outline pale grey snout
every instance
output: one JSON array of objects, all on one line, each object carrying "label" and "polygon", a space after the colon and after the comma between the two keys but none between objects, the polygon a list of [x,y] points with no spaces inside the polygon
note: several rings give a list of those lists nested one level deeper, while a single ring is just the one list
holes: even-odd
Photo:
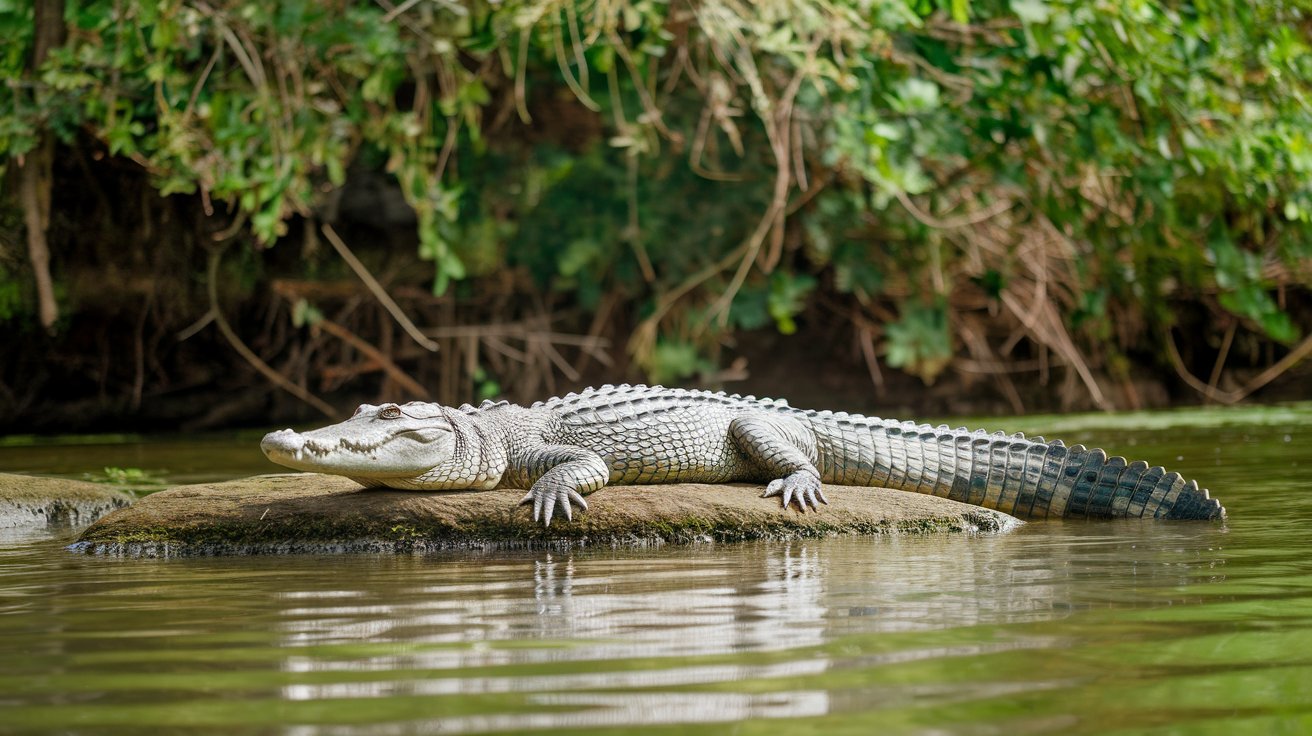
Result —
[{"label": "pale grey snout", "polygon": [[268,433],[261,442],[261,448],[265,455],[272,457],[274,453],[294,456],[304,448],[305,440],[301,435],[289,428]]}]

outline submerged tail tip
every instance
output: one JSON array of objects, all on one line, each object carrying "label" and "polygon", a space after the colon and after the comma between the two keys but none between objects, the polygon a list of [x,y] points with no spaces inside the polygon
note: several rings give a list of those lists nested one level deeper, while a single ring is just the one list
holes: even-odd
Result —
[{"label": "submerged tail tip", "polygon": [[1217,498],[1211,498],[1209,490],[1199,489],[1194,487],[1181,494],[1165,517],[1172,520],[1223,520],[1227,518],[1227,511]]}]

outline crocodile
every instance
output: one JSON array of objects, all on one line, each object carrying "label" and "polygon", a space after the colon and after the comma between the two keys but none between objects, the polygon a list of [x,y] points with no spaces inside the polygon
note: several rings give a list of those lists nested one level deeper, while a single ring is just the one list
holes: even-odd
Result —
[{"label": "crocodile", "polygon": [[453,408],[429,402],[363,404],[345,422],[302,433],[287,429],[269,433],[262,441],[263,451],[273,462],[299,470],[343,475],[365,486],[415,490],[525,489],[522,504],[532,504],[533,519],[549,526],[558,513],[572,521],[574,506],[587,510],[586,495],[610,484],[765,482],[764,497],[780,497],[785,509],[793,502],[803,513],[827,503],[822,484],[874,486],[931,494],[1028,518],[1104,518],[1221,519],[1225,508],[1196,482],[1142,461],[1130,462],[1099,450],[1018,434],[992,433],[836,412],[795,409],[783,400],[707,391],[625,384],[601,386],[524,406],[502,401]]}]

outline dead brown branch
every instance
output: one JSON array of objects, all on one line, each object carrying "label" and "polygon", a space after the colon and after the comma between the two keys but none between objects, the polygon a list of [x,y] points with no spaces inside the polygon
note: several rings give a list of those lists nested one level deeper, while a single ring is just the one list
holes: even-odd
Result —
[{"label": "dead brown branch", "polygon": [[395,362],[379,349],[341,325],[328,319],[321,319],[313,324],[314,328],[322,330],[342,340],[369,358],[405,391],[414,396],[426,399],[431,395],[424,387],[400,368]]},{"label": "dead brown branch", "polygon": [[875,331],[868,327],[858,327],[857,332],[864,361],[877,397],[883,398],[886,392],[883,376],[879,364],[873,336]]},{"label": "dead brown branch", "polygon": [[999,200],[981,210],[949,219],[941,219],[921,210],[910,197],[907,193],[899,190],[894,194],[898,200],[910,214],[927,227],[943,230],[959,229],[980,223],[997,216],[1005,212],[1015,206],[1015,202],[1007,199]]},{"label": "dead brown branch", "polygon": [[1229,391],[1220,390],[1194,376],[1184,364],[1175,343],[1173,334],[1168,330],[1164,336],[1168,355],[1176,372],[1185,383],[1209,400],[1225,404],[1236,404],[1268,384],[1312,354],[1312,334],[1299,343],[1282,358],[1249,381],[1241,388]]},{"label": "dead brown branch", "polygon": [[[51,132],[38,130],[36,146],[24,156],[19,157],[20,196],[27,233],[28,252],[37,291],[39,322],[46,331],[53,331],[59,313],[50,268],[50,251],[48,239],[53,181],[53,166],[55,155],[55,141]],[[36,73],[46,61],[51,51],[63,43],[65,35],[65,0],[36,0],[32,5],[34,30],[31,68]],[[43,93],[39,88],[37,93],[38,99]]]},{"label": "dead brown branch", "polygon": [[793,104],[820,46],[814,43],[807,51],[806,61],[795,72],[772,110],[758,110],[758,114],[764,124],[776,165],[776,173],[771,203],[744,245],[744,254],[730,283],[708,311],[708,319],[718,319],[722,328],[726,325],[733,299],[741,288],[757,259],[766,237],[773,233],[772,247],[762,268],[768,274],[778,262],[783,239],[783,220],[792,183],[790,172],[792,158],[789,152]]},{"label": "dead brown branch", "polygon": [[218,272],[222,251],[215,248],[209,255],[207,286],[210,303],[210,310],[214,322],[225,338],[237,353],[272,383],[313,407],[328,417],[335,417],[336,413],[331,406],[304,388],[291,381],[270,366],[251,350],[240,338],[228,323],[219,306],[217,286]]},{"label": "dead brown branch", "polygon": [[[958,328],[958,333],[974,358],[972,363],[992,367],[1005,365],[1003,361],[999,361],[984,336],[982,327],[972,324],[970,320],[962,320]],[[1024,414],[1025,407],[1018,391],[1007,370],[990,370],[986,372],[992,376],[1010,405],[1013,412],[1017,414]]]},{"label": "dead brown branch", "polygon": [[1052,348],[1071,366],[1084,384],[1094,405],[1105,412],[1113,408],[1104,395],[1087,363],[1074,343],[1052,301],[1025,304],[1009,290],[1001,293],[1001,300],[1013,315],[1025,325],[1035,340]]},{"label": "dead brown branch", "polygon": [[58,318],[58,308],[50,268],[50,251],[47,237],[50,218],[50,212],[54,142],[50,134],[44,134],[37,146],[25,156],[19,173],[22,205],[27,233],[28,254],[34,276],[37,292],[39,322],[45,330],[52,331]]},{"label": "dead brown branch", "polygon": [[1215,390],[1222,374],[1223,369],[1235,336],[1238,326],[1238,320],[1231,320],[1224,337],[1207,384],[1211,390]]},{"label": "dead brown branch", "polygon": [[321,230],[330,243],[343,259],[366,285],[380,303],[412,339],[422,347],[430,351],[438,351],[438,344],[427,337],[423,333],[405,314],[393,299],[389,296],[384,288],[351,251],[340,237],[330,225],[323,224]]}]

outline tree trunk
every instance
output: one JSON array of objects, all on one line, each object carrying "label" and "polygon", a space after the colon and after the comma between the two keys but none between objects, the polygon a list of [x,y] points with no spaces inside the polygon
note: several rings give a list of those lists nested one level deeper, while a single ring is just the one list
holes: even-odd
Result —
[{"label": "tree trunk", "polygon": [[[53,174],[54,140],[50,131],[40,131],[37,146],[23,158],[20,174],[20,194],[25,216],[29,257],[32,265],[37,290],[39,319],[44,328],[51,331],[59,315],[50,272],[50,255],[47,237],[49,225]],[[51,49],[62,44],[65,37],[64,0],[35,0],[34,11],[35,33],[31,67],[33,80],[37,76]],[[38,102],[42,94],[39,84],[37,90]]]}]

